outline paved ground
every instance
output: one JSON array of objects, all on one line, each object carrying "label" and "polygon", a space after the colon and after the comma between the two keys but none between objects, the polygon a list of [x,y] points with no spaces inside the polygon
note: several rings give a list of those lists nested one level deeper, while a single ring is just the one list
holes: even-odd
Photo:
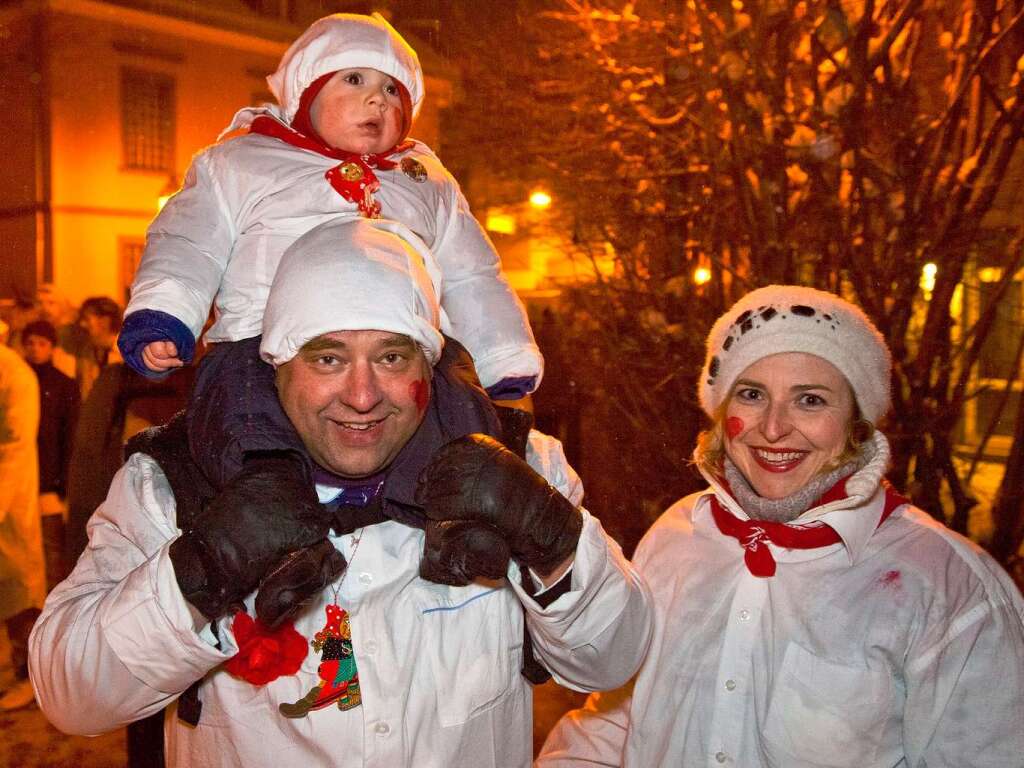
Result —
[{"label": "paved ground", "polygon": [[[122,768],[125,764],[125,735],[123,729],[94,738],[66,736],[51,726],[35,706],[14,712],[0,713],[0,768]],[[535,698],[535,712],[534,747],[536,752],[550,728],[566,709],[581,705],[584,697],[549,683],[536,689]],[[12,672],[8,662],[9,656],[5,632],[0,631],[0,689],[4,689],[12,682]]]},{"label": "paved ground", "polygon": [[[59,732],[48,723],[38,708],[33,706],[13,712],[0,712],[0,768],[121,768],[125,763],[125,738],[123,729],[96,738],[70,737]],[[9,649],[5,632],[0,631],[0,689],[6,689],[13,681],[13,672],[9,663]]]},{"label": "paved ground", "polygon": [[37,708],[32,707],[15,712],[0,714],[0,765],[4,768],[121,768],[125,763],[124,729],[103,736],[92,738],[66,736],[50,726]]}]

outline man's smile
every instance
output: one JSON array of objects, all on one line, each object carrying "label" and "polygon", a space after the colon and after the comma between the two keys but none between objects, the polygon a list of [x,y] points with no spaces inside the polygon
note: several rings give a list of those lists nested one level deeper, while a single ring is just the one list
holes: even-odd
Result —
[{"label": "man's smile", "polygon": [[371,421],[363,422],[334,421],[335,424],[349,430],[363,432],[371,429],[382,423],[384,418]]}]

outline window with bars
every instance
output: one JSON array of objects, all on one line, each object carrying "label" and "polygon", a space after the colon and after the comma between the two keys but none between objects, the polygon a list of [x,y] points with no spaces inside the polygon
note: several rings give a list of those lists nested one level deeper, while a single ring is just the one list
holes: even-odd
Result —
[{"label": "window with bars", "polygon": [[175,81],[170,75],[125,67],[121,71],[121,99],[123,160],[125,169],[161,171],[174,171],[175,137]]}]

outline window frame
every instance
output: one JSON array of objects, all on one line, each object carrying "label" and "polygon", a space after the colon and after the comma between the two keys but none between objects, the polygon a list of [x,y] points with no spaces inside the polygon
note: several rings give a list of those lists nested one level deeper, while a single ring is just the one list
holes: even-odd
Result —
[{"label": "window frame", "polygon": [[[125,171],[162,174],[174,173],[176,167],[177,89],[176,77],[165,72],[122,64],[120,71],[121,169]],[[146,109],[153,111],[149,117],[143,113]]]}]

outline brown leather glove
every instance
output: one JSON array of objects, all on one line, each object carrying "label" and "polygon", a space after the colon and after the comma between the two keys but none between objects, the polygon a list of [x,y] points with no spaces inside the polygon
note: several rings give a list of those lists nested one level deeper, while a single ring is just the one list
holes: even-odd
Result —
[{"label": "brown leather glove", "polygon": [[312,597],[319,594],[345,570],[346,562],[342,553],[326,538],[318,543],[290,553],[264,578],[259,587],[255,601],[256,616],[267,626],[273,628],[294,614]]},{"label": "brown leather glove", "polygon": [[[208,618],[214,620],[240,607],[244,599],[284,560],[309,547],[327,542],[329,518],[323,511],[305,467],[299,459],[286,453],[277,453],[247,460],[239,475],[195,519],[191,528],[171,544],[169,552],[178,582],[186,599]],[[268,587],[277,594],[262,601],[265,606],[273,605],[270,617],[278,620],[287,613],[281,604],[285,596],[299,603],[312,593],[300,594],[300,581],[313,590],[317,581],[278,574],[275,579],[281,579],[280,588],[272,581]],[[323,555],[321,580],[329,575],[328,583],[344,570],[344,559],[330,556],[321,548],[313,551]]]},{"label": "brown leather glove", "polygon": [[582,527],[582,516],[579,510],[525,462],[493,438],[479,433],[458,438],[441,449],[421,475],[417,492],[417,502],[424,507],[428,520],[421,574],[425,578],[440,583],[463,585],[479,577],[495,579],[505,575],[510,557],[542,575],[548,575],[575,550]]}]

